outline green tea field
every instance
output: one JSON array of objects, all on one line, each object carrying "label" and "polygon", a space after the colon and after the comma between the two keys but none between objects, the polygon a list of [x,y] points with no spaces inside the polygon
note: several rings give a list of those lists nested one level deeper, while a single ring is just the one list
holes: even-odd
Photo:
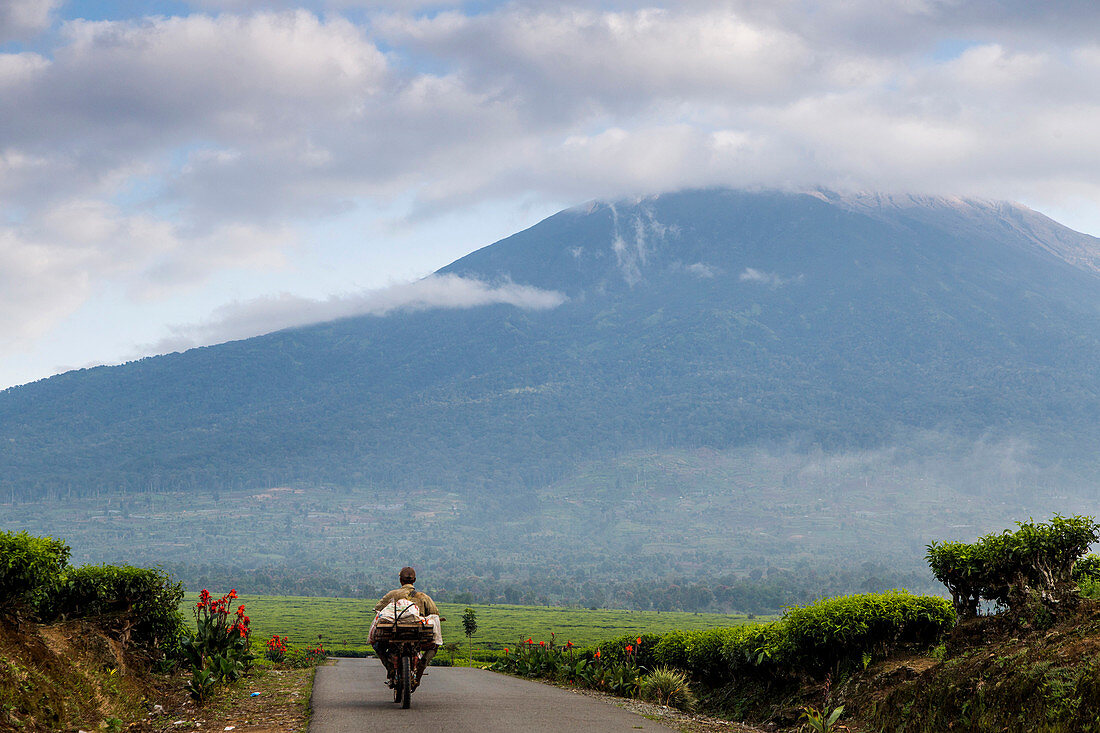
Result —
[{"label": "green tea field", "polygon": [[[617,610],[602,610],[504,605],[470,605],[477,613],[478,630],[472,640],[479,649],[496,649],[513,645],[521,639],[549,640],[553,631],[559,644],[570,640],[581,647],[626,634],[661,633],[677,629],[701,629],[746,624],[765,619],[750,619],[743,615],[733,615]],[[256,640],[261,641],[275,634],[288,637],[292,646],[305,645],[316,641],[319,635],[326,648],[369,650],[367,637],[373,614],[373,601],[319,597],[273,596],[243,596],[238,602],[246,606]],[[440,612],[447,619],[443,625],[445,642],[466,642],[460,619],[466,605],[440,603]],[[197,594],[188,593],[182,607],[187,617],[197,598]]]}]

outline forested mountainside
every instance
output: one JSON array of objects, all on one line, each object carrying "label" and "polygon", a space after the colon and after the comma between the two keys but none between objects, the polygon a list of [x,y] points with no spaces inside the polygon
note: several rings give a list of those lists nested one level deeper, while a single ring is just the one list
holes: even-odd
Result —
[{"label": "forested mountainside", "polygon": [[932,429],[965,435],[1024,435],[1068,455],[1097,437],[1100,402],[1100,278],[1095,270],[1099,242],[1016,205],[975,201],[701,190],[569,209],[440,271],[495,282],[509,280],[563,293],[569,298],[556,309],[529,311],[505,305],[352,318],[110,367],[76,371],[0,393],[0,485],[16,498],[106,490],[257,487],[296,483],[441,487],[515,496],[564,477],[585,460],[656,448],[727,448],[761,443],[836,448],[883,445],[901,429]]}]

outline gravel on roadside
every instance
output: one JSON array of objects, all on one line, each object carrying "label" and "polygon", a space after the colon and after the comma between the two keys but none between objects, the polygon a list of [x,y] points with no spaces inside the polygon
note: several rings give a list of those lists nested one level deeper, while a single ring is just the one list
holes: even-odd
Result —
[{"label": "gravel on roadside", "polygon": [[766,733],[765,729],[694,713],[686,713],[677,709],[635,699],[624,698],[593,690],[576,688],[567,688],[575,693],[604,700],[609,703],[652,720],[659,722],[682,733]]}]

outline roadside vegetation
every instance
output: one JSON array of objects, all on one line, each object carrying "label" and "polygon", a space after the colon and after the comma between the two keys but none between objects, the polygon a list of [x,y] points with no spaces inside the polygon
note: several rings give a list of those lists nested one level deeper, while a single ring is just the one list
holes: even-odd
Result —
[{"label": "roadside vegetation", "polygon": [[281,730],[304,730],[308,712],[308,690],[313,666],[326,657],[322,648],[286,650],[280,660],[260,659],[254,651],[249,619],[234,590],[218,599],[204,590],[200,601],[192,606],[194,628],[180,609],[184,589],[161,569],[106,565],[75,568],[69,566],[70,549],[62,540],[19,533],[0,533],[0,730],[50,731],[86,728],[108,730],[166,730],[183,723],[234,720],[266,693],[265,708],[252,718],[278,720]]},{"label": "roadside vegetation", "polygon": [[[474,648],[475,659],[494,662],[505,647],[514,647],[515,640],[532,634],[539,638],[548,638],[551,631],[582,646],[592,645],[632,633],[659,633],[677,629],[702,629],[743,625],[774,618],[770,616],[758,617],[742,614],[721,614],[551,607],[474,603],[469,604],[437,603],[446,620],[443,625],[444,640],[467,645],[462,620],[466,607],[474,611],[477,625]],[[306,644],[321,640],[329,652],[338,656],[358,656],[372,653],[367,638],[376,599],[248,595],[248,606],[256,639],[268,640],[275,633],[288,637],[291,644]],[[186,614],[199,599],[198,594],[186,593],[180,607]],[[449,659],[450,655],[444,650],[436,659]]]},{"label": "roadside vegetation", "polygon": [[[659,705],[792,730],[907,732],[959,731],[1100,731],[1100,557],[1084,554],[1100,537],[1100,526],[1090,517],[1055,517],[1047,522],[1027,522],[969,543],[932,543],[927,546],[928,565],[951,593],[951,599],[894,591],[841,596],[787,608],[781,617],[766,620],[694,614],[452,605],[440,609],[451,618],[451,642],[437,658],[442,665],[466,658],[499,671],[650,701]],[[0,729],[39,730],[77,729],[163,731],[177,728],[177,720],[204,727],[261,721],[272,730],[306,730],[312,668],[359,633],[337,615],[331,637],[312,626],[288,626],[300,609],[285,599],[248,599],[248,610],[232,590],[220,597],[207,591],[185,601],[182,587],[162,570],[124,566],[69,567],[69,546],[51,538],[0,532]],[[307,599],[310,619],[327,618],[335,608],[363,617],[363,638],[371,614],[361,599]],[[526,622],[539,633],[516,633]]]},{"label": "roadside vegetation", "polygon": [[777,621],[750,626],[622,637],[586,648],[535,637],[523,638],[493,669],[691,709],[697,706],[715,715],[802,730],[930,731],[1100,731],[1100,601],[1100,557],[1083,555],[1100,536],[1100,526],[1090,517],[1056,517],[1045,523],[1030,521],[971,543],[930,543],[927,557],[936,576],[947,583],[954,599],[912,595],[902,591],[841,597],[789,608]]}]

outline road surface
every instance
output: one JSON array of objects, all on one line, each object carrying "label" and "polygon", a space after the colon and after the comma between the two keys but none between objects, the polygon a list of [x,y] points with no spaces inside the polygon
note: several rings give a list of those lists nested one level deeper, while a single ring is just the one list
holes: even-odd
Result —
[{"label": "road surface", "polygon": [[392,691],[384,685],[384,669],[376,659],[356,659],[340,658],[335,664],[318,668],[313,688],[310,733],[359,733],[404,731],[462,733],[632,733],[639,730],[654,733],[669,733],[672,729],[599,700],[547,685],[471,668],[430,667],[418,691],[413,694],[410,709],[404,710],[393,702]]}]

